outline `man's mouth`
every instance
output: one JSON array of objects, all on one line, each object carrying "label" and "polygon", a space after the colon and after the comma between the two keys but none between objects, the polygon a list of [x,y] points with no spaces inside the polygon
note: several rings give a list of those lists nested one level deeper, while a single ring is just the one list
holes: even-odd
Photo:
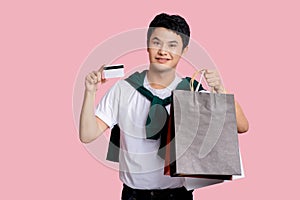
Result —
[{"label": "man's mouth", "polygon": [[171,59],[167,58],[156,58],[156,59],[158,62],[163,64],[164,63],[165,63]]}]

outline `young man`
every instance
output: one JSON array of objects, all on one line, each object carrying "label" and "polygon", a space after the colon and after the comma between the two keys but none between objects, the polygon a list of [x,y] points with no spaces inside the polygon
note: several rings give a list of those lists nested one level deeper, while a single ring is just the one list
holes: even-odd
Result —
[{"label": "young man", "polygon": [[[96,112],[94,110],[95,97],[98,84],[102,84],[106,81],[102,76],[103,65],[98,71],[94,71],[86,76],[84,100],[80,120],[80,140],[86,144],[94,140],[99,136],[108,128],[118,124],[120,128],[120,153],[118,158],[120,165],[120,178],[124,185],[122,193],[122,199],[189,199],[193,199],[192,191],[187,191],[183,185],[184,178],[180,177],[173,177],[165,176],[163,172],[164,168],[164,161],[157,153],[160,146],[160,135],[159,131],[155,131],[149,136],[147,131],[152,125],[148,123],[149,117],[152,110],[152,104],[146,94],[153,95],[156,99],[164,99],[170,96],[172,91],[181,83],[182,79],[176,75],[176,71],[177,65],[181,57],[188,49],[190,30],[188,25],[184,19],[177,15],[168,15],[163,13],[156,16],[149,26],[147,38],[148,46],[147,50],[150,62],[149,69],[125,80],[121,80],[115,84],[103,98],[97,107]],[[206,70],[205,77],[208,85],[217,93],[227,93],[216,70]],[[242,111],[241,107],[236,102],[236,113],[238,132],[242,133],[248,131],[248,122]],[[140,91],[134,86],[133,79],[141,81],[143,87],[147,94]],[[162,114],[154,114],[151,119],[155,122],[155,118],[160,118]],[[170,105],[162,105],[169,113]]]}]

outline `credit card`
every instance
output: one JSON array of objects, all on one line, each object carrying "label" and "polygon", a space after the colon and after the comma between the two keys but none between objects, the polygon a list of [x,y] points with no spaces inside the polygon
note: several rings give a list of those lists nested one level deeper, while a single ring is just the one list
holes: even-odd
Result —
[{"label": "credit card", "polygon": [[122,64],[115,64],[117,65],[113,65],[105,66],[103,72],[104,78],[111,78],[124,77],[124,65]]}]

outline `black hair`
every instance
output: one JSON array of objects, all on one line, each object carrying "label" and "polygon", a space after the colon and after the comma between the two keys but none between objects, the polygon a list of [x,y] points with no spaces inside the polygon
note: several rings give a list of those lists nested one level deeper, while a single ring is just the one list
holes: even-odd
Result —
[{"label": "black hair", "polygon": [[149,45],[149,41],[152,34],[155,28],[160,27],[162,27],[173,31],[181,37],[183,44],[183,49],[188,45],[190,37],[190,30],[189,26],[183,17],[182,17],[178,15],[169,15],[165,13],[160,13],[162,14],[157,15],[151,22],[148,29],[147,36],[147,45]]}]

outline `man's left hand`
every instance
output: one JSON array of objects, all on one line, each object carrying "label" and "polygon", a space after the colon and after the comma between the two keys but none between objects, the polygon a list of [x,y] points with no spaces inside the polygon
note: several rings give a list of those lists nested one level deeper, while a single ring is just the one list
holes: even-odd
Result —
[{"label": "man's left hand", "polygon": [[204,76],[206,79],[206,81],[209,87],[211,87],[213,90],[214,91],[218,93],[226,93],[226,91],[223,85],[219,74],[217,70],[212,69],[208,69],[207,71],[206,69]]}]

